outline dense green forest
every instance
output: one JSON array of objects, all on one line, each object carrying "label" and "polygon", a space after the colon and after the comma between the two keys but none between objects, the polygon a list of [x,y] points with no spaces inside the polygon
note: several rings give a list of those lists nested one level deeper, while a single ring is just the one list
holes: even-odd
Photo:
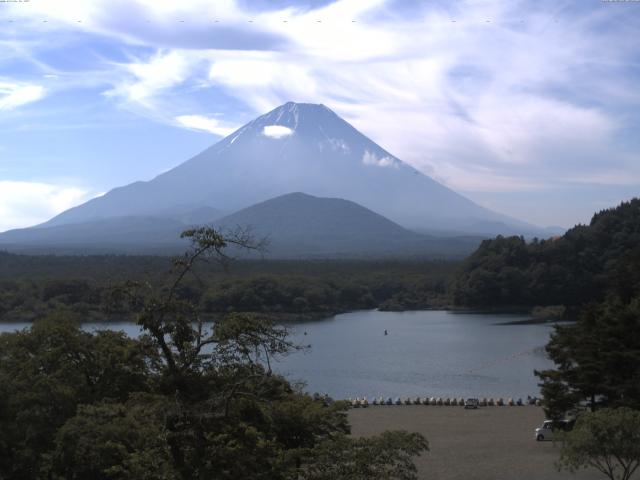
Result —
[{"label": "dense green forest", "polygon": [[640,291],[640,199],[634,199],[615,208],[604,210],[594,215],[589,225],[579,225],[569,230],[561,237],[545,240],[526,241],[521,237],[500,237],[483,241],[477,251],[464,261],[451,286],[451,298],[456,305],[487,307],[507,306],[562,305],[574,307],[590,302],[603,300],[612,293],[628,300]]},{"label": "dense green forest", "polygon": [[[182,285],[179,294],[197,303],[203,313],[214,315],[230,312],[256,312],[272,314],[283,320],[292,317],[321,317],[350,310],[374,308],[394,310],[441,307],[448,303],[447,288],[450,276],[456,267],[453,262],[416,260],[390,261],[311,260],[307,261],[244,260],[235,262],[226,270],[216,263],[199,264]],[[170,258],[149,256],[31,256],[0,253],[0,321],[32,321],[51,311],[61,308],[80,314],[86,321],[120,319],[131,313],[117,299],[113,292],[125,281],[134,281],[156,286],[162,285],[172,264]]]}]

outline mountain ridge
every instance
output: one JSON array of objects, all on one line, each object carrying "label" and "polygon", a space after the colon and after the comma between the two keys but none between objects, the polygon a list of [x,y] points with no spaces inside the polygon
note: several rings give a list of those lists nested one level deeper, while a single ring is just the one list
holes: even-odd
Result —
[{"label": "mountain ridge", "polygon": [[269,240],[269,254],[278,257],[319,257],[406,256],[423,256],[460,257],[469,253],[478,245],[481,239],[474,237],[451,237],[443,239],[410,231],[381,215],[354,202],[338,198],[321,198],[298,192],[293,192],[248,207],[215,222],[215,226],[222,230],[251,224],[253,234],[258,238],[265,237]]},{"label": "mountain ridge", "polygon": [[536,227],[484,208],[444,186],[405,163],[372,141],[324,105],[288,102],[246,124],[197,155],[147,182],[138,182],[115,188],[104,195],[61,213],[42,225],[49,226],[124,215],[158,215],[180,203],[190,208],[211,207],[223,211],[232,212],[271,198],[295,191],[325,198],[341,198],[354,201],[407,228],[424,230],[454,230],[464,232],[469,225],[491,222],[508,226],[508,231],[489,231],[481,233],[512,233],[516,230],[523,234],[540,231]]},{"label": "mountain ridge", "polygon": [[[210,218],[206,222],[189,223],[187,216],[183,220],[148,216],[117,217],[76,223],[15,230],[0,234],[0,247],[22,253],[148,253],[165,254],[178,253],[189,244],[179,236],[182,231],[195,225],[208,224],[223,232],[248,227],[257,241],[263,238],[270,240],[267,251],[257,254],[270,258],[315,258],[398,257],[414,256],[421,257],[460,257],[471,252],[481,242],[479,237],[438,238],[410,231],[386,218],[352,201],[336,198],[319,198],[299,192],[293,192],[261,202],[218,219]],[[233,251],[233,255],[252,256],[250,252]]]}]

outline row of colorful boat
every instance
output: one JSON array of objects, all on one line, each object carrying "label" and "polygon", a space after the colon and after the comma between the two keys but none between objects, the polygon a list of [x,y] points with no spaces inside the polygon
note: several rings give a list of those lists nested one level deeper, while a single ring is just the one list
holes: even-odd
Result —
[{"label": "row of colorful boat", "polygon": [[[370,403],[366,397],[347,398],[347,400],[353,408],[366,407],[373,405],[423,405],[446,406],[464,406],[469,404],[464,398],[434,397],[417,397],[413,398],[407,397],[403,398],[397,397],[394,399],[390,397],[386,398],[382,397],[374,398]],[[475,399],[477,406],[517,406],[530,405],[541,406],[540,399],[533,397],[529,397],[525,400],[520,398],[516,399],[510,398],[506,399],[500,398],[485,398]]]}]

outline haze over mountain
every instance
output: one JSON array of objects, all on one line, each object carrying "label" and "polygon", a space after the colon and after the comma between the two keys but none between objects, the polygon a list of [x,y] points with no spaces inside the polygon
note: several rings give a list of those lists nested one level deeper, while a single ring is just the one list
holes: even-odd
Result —
[{"label": "haze over mountain", "polygon": [[[105,195],[68,210],[41,225],[0,234],[0,245],[26,251],[54,249],[67,252],[120,251],[162,251],[185,247],[178,237],[183,228],[199,224],[234,225],[253,228],[257,235],[272,238],[271,256],[337,255],[412,254],[432,255],[469,253],[475,246],[480,235],[515,234],[549,236],[549,232],[483,208],[404,163],[366,137],[323,105],[289,103],[256,119],[193,158],[147,182],[138,182],[111,190]],[[455,239],[448,242],[424,232]]]},{"label": "haze over mountain", "polygon": [[186,229],[189,225],[174,219],[138,215],[97,219],[77,223],[38,228],[16,229],[0,234],[0,249],[23,253],[89,254],[104,253],[175,253],[176,249],[186,247],[188,244],[180,239],[180,233]]},{"label": "haze over mountain", "polygon": [[460,257],[471,253],[480,242],[481,237],[438,238],[410,231],[376,213],[350,201],[340,199],[315,197],[301,193],[290,193],[246,208],[216,221],[217,210],[201,209],[180,218],[141,216],[112,217],[84,222],[15,230],[0,235],[0,247],[24,253],[63,253],[67,254],[130,253],[173,254],[187,247],[187,241],[179,238],[182,231],[195,225],[208,224],[226,232],[249,226],[256,240],[268,239],[266,252],[233,252],[241,256],[276,258],[413,256],[428,257]]},{"label": "haze over mountain", "polygon": [[179,208],[190,210],[207,206],[229,213],[262,201],[294,191],[322,197],[342,198],[356,202],[407,228],[423,231],[441,230],[480,233],[526,233],[536,231],[535,227],[485,209],[428,177],[400,160],[366,137],[324,105],[304,104],[289,102],[254,120],[191,159],[147,182],[138,182],[111,190],[105,195],[63,212],[41,226],[53,226],[119,216],[165,216]]}]

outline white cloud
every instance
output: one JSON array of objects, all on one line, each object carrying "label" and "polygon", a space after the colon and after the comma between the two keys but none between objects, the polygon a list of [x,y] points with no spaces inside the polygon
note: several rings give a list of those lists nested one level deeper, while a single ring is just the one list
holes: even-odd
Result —
[{"label": "white cloud", "polygon": [[377,157],[375,153],[365,150],[362,159],[362,164],[383,167],[388,167],[392,166],[397,168],[397,164],[394,159],[388,156],[380,157],[382,158]]},{"label": "white cloud", "polygon": [[221,136],[227,136],[237,129],[238,127],[224,126],[216,119],[200,115],[183,115],[175,117],[175,120],[182,126],[189,128],[209,132]]},{"label": "white cloud", "polygon": [[0,110],[9,110],[18,107],[22,105],[40,100],[45,96],[45,90],[42,86],[38,85],[4,82],[0,82]]},{"label": "white cloud", "polygon": [[[39,35],[46,27],[48,32],[62,33],[66,30],[87,32],[113,38],[130,45],[163,46],[190,49],[269,49],[279,43],[279,36],[261,28],[260,15],[243,9],[236,0],[190,0],[186,1],[148,0],[57,0],[53,2],[46,0],[31,0],[28,5],[7,5],[7,15],[18,20],[20,27],[30,26]],[[221,23],[214,28],[214,19]],[[248,19],[256,19],[254,24],[249,23]]]},{"label": "white cloud", "polygon": [[[400,38],[393,31],[393,27],[389,29],[374,27],[370,22],[359,22],[362,18],[384,7],[388,0],[340,0],[319,8],[308,11],[289,10],[262,14],[259,19],[270,29],[288,37],[296,54],[300,54],[341,62],[355,61],[359,63],[371,59],[379,58],[394,54],[398,50]],[[287,25],[283,29],[283,17],[288,19]]]},{"label": "white cloud", "polygon": [[279,139],[291,135],[295,132],[293,130],[285,126],[279,125],[268,125],[263,128],[263,135],[270,138]]},{"label": "white cloud", "polygon": [[92,197],[87,190],[79,187],[66,185],[58,185],[49,183],[2,180],[0,184],[0,232],[8,229],[32,226],[41,223],[62,212],[87,200]]},{"label": "white cloud", "polygon": [[249,51],[240,53],[236,52],[216,52],[211,54],[212,65],[209,71],[209,79],[212,85],[222,89],[230,95],[251,106],[256,112],[261,114],[289,100],[298,101],[310,101],[314,102],[324,94],[317,89],[319,80],[313,70],[313,60],[303,62],[293,61],[288,55],[275,52],[261,52]]},{"label": "white cloud", "polygon": [[140,60],[121,66],[126,74],[124,79],[112,89],[104,93],[108,96],[119,96],[127,101],[149,108],[153,107],[153,101],[155,96],[180,84],[187,79],[191,66],[186,54],[175,50],[167,52],[159,52],[146,61]]}]

